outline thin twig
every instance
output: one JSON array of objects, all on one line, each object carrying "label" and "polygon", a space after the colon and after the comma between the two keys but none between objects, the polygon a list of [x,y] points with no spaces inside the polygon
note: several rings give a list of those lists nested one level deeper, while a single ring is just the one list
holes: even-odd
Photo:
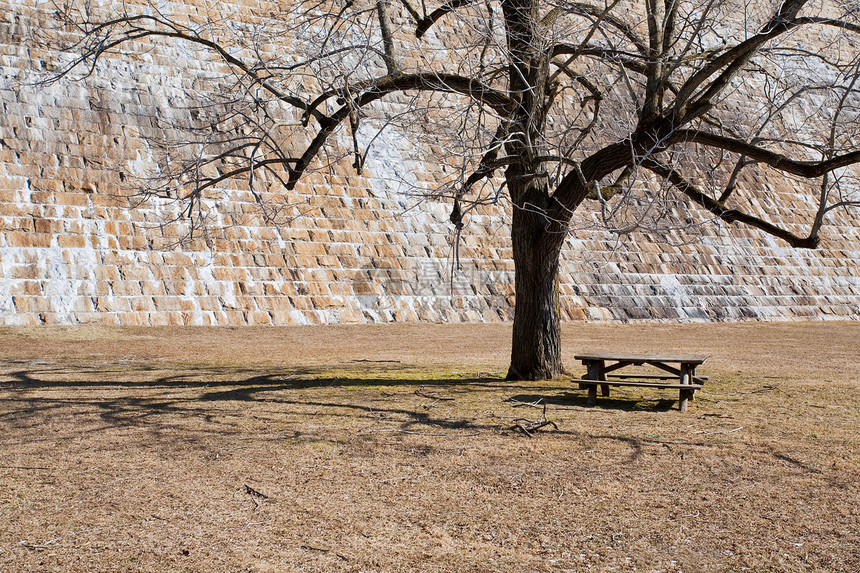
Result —
[{"label": "thin twig", "polygon": [[[552,426],[555,430],[559,429],[556,423],[547,419],[546,414],[546,404],[543,404],[543,409],[539,419],[532,421],[522,418],[515,419],[515,424],[508,429],[513,430],[518,429],[530,437],[533,437],[533,432],[547,426]],[[523,424],[524,421],[526,425]]]},{"label": "thin twig", "polygon": [[19,546],[32,550],[41,550],[50,548],[50,546],[56,543],[63,538],[56,538],[41,544],[33,544],[29,543],[25,540],[19,542]]},{"label": "thin twig", "polygon": [[703,430],[694,432],[696,434],[712,435],[719,434],[727,434],[735,432],[743,429],[743,425],[738,427],[730,430],[722,430],[707,432]]},{"label": "thin twig", "polygon": [[332,553],[339,558],[344,561],[350,560],[345,556],[337,552],[333,552],[332,550],[321,548],[305,544],[300,547],[307,550],[314,551],[324,553]]},{"label": "thin twig", "polygon": [[414,394],[427,398],[435,400],[448,401],[452,401],[456,399],[452,397],[445,397],[432,393],[424,391],[425,386],[421,386]]},{"label": "thin twig", "polygon": [[478,432],[467,434],[437,433],[421,432],[398,429],[380,429],[376,430],[363,430],[358,432],[359,434],[374,433],[400,433],[416,435],[434,436],[443,437],[447,436],[460,437],[469,437],[478,435]]},{"label": "thin twig", "polygon": [[246,484],[244,484],[244,488],[246,493],[250,495],[264,499],[271,499],[266,495]]},{"label": "thin twig", "polygon": [[525,402],[517,400],[511,397],[504,400],[513,404],[513,407],[517,407],[526,406],[537,408],[541,408],[542,398],[537,400],[533,402]]},{"label": "thin twig", "polygon": [[55,468],[44,467],[38,466],[0,466],[0,469],[8,469],[31,470],[50,470]]},{"label": "thin twig", "polygon": [[430,476],[430,473],[424,473],[426,474],[412,475],[408,475],[396,476],[380,480],[380,483],[389,483],[395,481],[402,480],[417,479]]}]

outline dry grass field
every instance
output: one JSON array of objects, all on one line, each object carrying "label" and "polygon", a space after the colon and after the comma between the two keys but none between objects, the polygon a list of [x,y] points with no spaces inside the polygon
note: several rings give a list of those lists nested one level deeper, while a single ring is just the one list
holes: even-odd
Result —
[{"label": "dry grass field", "polygon": [[[52,328],[0,329],[0,571],[685,571],[859,571],[860,555],[860,323],[820,323],[713,325],[565,325],[565,364],[574,375],[583,373],[572,355],[589,350],[710,355],[699,372],[711,378],[685,414],[677,410],[676,392],[631,388],[587,408],[585,392],[565,381],[504,383],[510,325],[441,325],[208,329]],[[536,420],[545,416],[556,424],[527,435],[514,426]]]}]

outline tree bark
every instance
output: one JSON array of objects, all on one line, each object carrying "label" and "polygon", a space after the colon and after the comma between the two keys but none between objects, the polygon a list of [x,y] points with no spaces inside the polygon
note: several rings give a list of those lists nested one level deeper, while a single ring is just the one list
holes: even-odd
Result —
[{"label": "tree bark", "polygon": [[565,233],[551,233],[546,227],[555,226],[540,212],[515,207],[512,224],[513,257],[515,266],[515,292],[516,300],[512,339],[511,362],[507,376],[507,380],[532,380],[556,378],[564,372],[561,356],[560,338],[559,260]]}]

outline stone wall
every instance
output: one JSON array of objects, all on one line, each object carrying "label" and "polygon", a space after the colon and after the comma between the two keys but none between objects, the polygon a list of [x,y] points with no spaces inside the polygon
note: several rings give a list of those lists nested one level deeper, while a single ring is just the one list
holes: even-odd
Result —
[{"label": "stone wall", "polygon": [[[207,205],[208,234],[189,239],[187,223],[176,219],[176,206],[167,200],[135,200],[126,181],[144,173],[153,160],[146,137],[160,131],[187,99],[196,68],[203,75],[211,63],[163,47],[136,59],[112,58],[90,81],[33,86],[31,70],[44,69],[51,57],[24,43],[28,28],[44,16],[47,5],[30,1],[0,0],[0,325],[99,323],[139,325],[284,324],[396,321],[498,321],[512,318],[513,284],[511,253],[505,208],[487,208],[469,217],[459,246],[460,269],[451,276],[454,238],[449,220],[450,204],[414,200],[402,193],[403,172],[418,176],[434,168],[395,141],[384,143],[362,177],[344,165],[310,175],[290,194],[273,189],[270,200],[284,208],[278,225],[267,223],[250,193],[240,185],[222,189],[222,198]],[[622,240],[596,229],[596,215],[585,212],[575,222],[563,260],[562,306],[569,319],[610,320],[860,319],[860,214],[833,213],[820,250],[793,250],[754,230],[710,222],[708,215],[693,210],[688,215],[702,224],[686,231],[631,235]],[[762,212],[777,209],[782,224],[811,219],[814,208],[789,180],[769,180],[771,204],[761,203]],[[182,58],[193,73],[177,74],[172,63]]]}]

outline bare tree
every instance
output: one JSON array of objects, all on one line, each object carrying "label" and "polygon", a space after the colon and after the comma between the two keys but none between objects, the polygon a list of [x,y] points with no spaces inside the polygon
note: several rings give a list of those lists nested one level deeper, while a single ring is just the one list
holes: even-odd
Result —
[{"label": "bare tree", "polygon": [[[516,300],[509,379],[552,378],[562,373],[558,299],[559,260],[574,212],[587,200],[595,203],[607,228],[619,233],[666,224],[672,197],[683,197],[725,221],[748,224],[800,248],[816,248],[829,211],[858,205],[855,165],[860,161],[858,130],[858,79],[860,27],[854,2],[797,0],[750,2],[742,0],[601,0],[451,0],[430,5],[416,0],[299,0],[264,5],[267,11],[224,14],[226,3],[206,4],[190,16],[170,16],[144,0],[120,6],[65,3],[56,11],[72,41],[55,80],[81,70],[91,74],[111,52],[133,53],[164,41],[181,42],[218,61],[223,75],[202,96],[191,138],[173,140],[162,168],[163,180],[146,192],[183,199],[190,216],[211,187],[241,177],[253,192],[263,180],[291,190],[307,172],[348,157],[360,173],[370,144],[395,127],[417,139],[432,138],[456,165],[456,173],[423,194],[452,201],[451,220],[457,229],[475,206],[505,198],[510,202]],[[750,207],[757,196],[769,192],[763,178],[769,171],[804,181],[818,212],[806,227],[781,228]]]}]

